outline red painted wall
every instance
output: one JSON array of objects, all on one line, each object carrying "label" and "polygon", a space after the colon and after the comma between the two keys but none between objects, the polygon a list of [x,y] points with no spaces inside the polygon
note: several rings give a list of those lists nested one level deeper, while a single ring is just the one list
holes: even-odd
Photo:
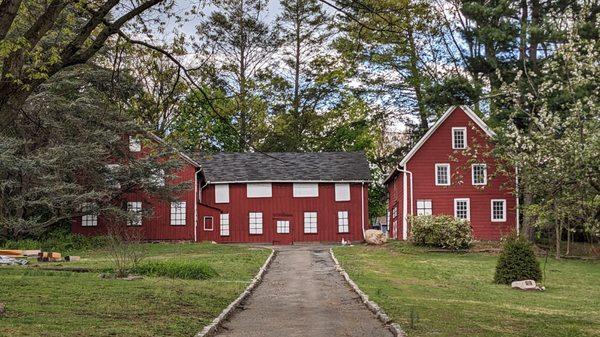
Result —
[{"label": "red painted wall", "polygon": [[[199,213],[199,239],[220,242],[232,242],[278,243],[301,242],[337,242],[343,239],[354,241],[362,241],[361,212],[361,184],[350,184],[351,201],[335,202],[335,188],[333,183],[319,183],[319,197],[307,198],[293,198],[293,183],[272,183],[272,198],[246,198],[246,184],[229,184],[229,203],[215,203],[215,190],[214,185],[209,185],[202,190],[202,204]],[[249,235],[249,212],[263,212],[263,235]],[[304,234],[304,212],[317,212],[317,234]],[[349,233],[338,233],[337,211],[349,211]],[[230,231],[230,236],[220,236],[220,212],[229,213]],[[288,236],[276,233],[276,219],[290,220],[291,234]],[[368,218],[368,188],[366,183],[363,188],[364,192],[364,218],[365,228],[369,229]],[[204,230],[203,223],[203,216],[214,216],[214,226],[212,231]]]},{"label": "red painted wall", "polygon": [[[143,211],[152,210],[152,215],[142,218],[142,225],[127,227],[129,229],[141,232],[146,240],[194,240],[194,223],[195,216],[194,206],[196,202],[194,188],[195,176],[197,168],[181,158],[181,169],[176,175],[177,179],[168,180],[164,183],[175,185],[184,182],[188,183],[188,188],[177,195],[177,201],[186,201],[186,224],[174,226],[170,225],[171,221],[170,217],[171,207],[169,202],[161,200],[154,196],[139,191],[125,194],[119,202],[119,204],[126,204],[127,201],[142,201],[142,207]],[[108,225],[114,223],[114,220],[101,214],[98,217],[98,225],[94,227],[85,227],[81,226],[81,217],[74,218],[71,227],[73,233],[85,235],[101,235],[107,233]],[[151,141],[143,143],[142,152],[135,154],[139,156],[147,155],[150,148]],[[119,224],[125,226],[125,223]]]},{"label": "red painted wall", "polygon": [[[414,200],[410,200],[410,181],[407,174],[407,211],[410,215],[411,202],[416,215],[416,199],[432,199],[432,211],[434,215],[445,214],[454,215],[454,198],[470,198],[470,216],[475,238],[482,240],[499,240],[501,236],[516,230],[516,197],[511,193],[514,188],[514,176],[508,177],[497,173],[495,169],[495,159],[489,156],[478,156],[477,163],[486,163],[488,180],[486,186],[472,186],[471,181],[471,156],[462,155],[461,150],[452,150],[451,127],[467,127],[467,145],[470,150],[479,149],[479,153],[488,152],[493,147],[484,131],[461,109],[457,108],[438,128],[408,162],[406,169],[413,173],[413,195]],[[398,238],[402,239],[403,175],[401,171],[387,186],[390,197],[388,207],[391,214],[394,204],[398,204]],[[451,186],[435,186],[435,163],[450,163],[451,174]],[[506,199],[506,222],[491,222],[491,199]],[[393,231],[393,220],[390,216],[390,226]]]}]

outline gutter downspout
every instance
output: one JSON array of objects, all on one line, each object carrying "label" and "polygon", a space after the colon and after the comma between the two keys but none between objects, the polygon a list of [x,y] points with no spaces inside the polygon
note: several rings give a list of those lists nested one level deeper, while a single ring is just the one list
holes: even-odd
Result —
[{"label": "gutter downspout", "polygon": [[[407,181],[407,174],[409,175],[410,183],[410,215],[414,215],[414,211],[413,188],[413,175],[411,171],[406,170],[404,165],[404,170],[399,167],[397,169],[401,172],[403,172],[403,232],[402,239],[407,240],[408,223],[407,208],[408,210],[407,203],[408,203],[407,196],[407,187],[406,189]],[[398,234],[395,234],[396,239]]]},{"label": "gutter downspout", "polygon": [[362,182],[361,185],[361,222],[363,238],[363,242],[365,239],[365,223],[364,204],[364,182]]},{"label": "gutter downspout", "polygon": [[202,170],[198,170],[195,174],[194,183],[194,201],[195,199],[194,208],[194,242],[197,242],[197,235],[198,215],[198,210],[197,210],[199,198],[198,189],[198,175],[201,171]]}]

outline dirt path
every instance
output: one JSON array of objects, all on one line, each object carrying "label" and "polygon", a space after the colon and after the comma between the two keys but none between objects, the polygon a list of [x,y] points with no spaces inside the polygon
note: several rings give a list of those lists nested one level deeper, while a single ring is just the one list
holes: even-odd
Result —
[{"label": "dirt path", "polygon": [[261,283],[243,306],[236,311],[220,330],[218,336],[242,336],[246,337],[261,336],[328,336],[392,336],[388,329],[360,302],[358,295],[351,290],[336,270],[327,247],[304,247],[281,248]]}]

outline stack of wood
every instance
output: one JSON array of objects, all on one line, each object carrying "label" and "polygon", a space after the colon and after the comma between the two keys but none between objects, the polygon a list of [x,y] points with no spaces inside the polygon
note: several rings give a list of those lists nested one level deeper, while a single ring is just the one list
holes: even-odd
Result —
[{"label": "stack of wood", "polygon": [[38,255],[38,261],[41,262],[61,262],[63,261],[61,253],[55,252],[39,252]]},{"label": "stack of wood", "polygon": [[14,258],[29,257],[33,257],[38,256],[38,254],[42,251],[40,250],[0,250],[0,255],[5,256],[9,256]]}]

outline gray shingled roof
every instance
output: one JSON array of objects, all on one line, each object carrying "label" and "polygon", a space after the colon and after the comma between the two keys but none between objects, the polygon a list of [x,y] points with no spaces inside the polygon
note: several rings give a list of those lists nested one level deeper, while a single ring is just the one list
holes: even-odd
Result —
[{"label": "gray shingled roof", "polygon": [[323,152],[319,153],[271,153],[267,155],[260,153],[220,153],[201,157],[199,161],[201,163],[207,182],[261,181],[370,181],[371,177],[368,162],[363,152]]}]

